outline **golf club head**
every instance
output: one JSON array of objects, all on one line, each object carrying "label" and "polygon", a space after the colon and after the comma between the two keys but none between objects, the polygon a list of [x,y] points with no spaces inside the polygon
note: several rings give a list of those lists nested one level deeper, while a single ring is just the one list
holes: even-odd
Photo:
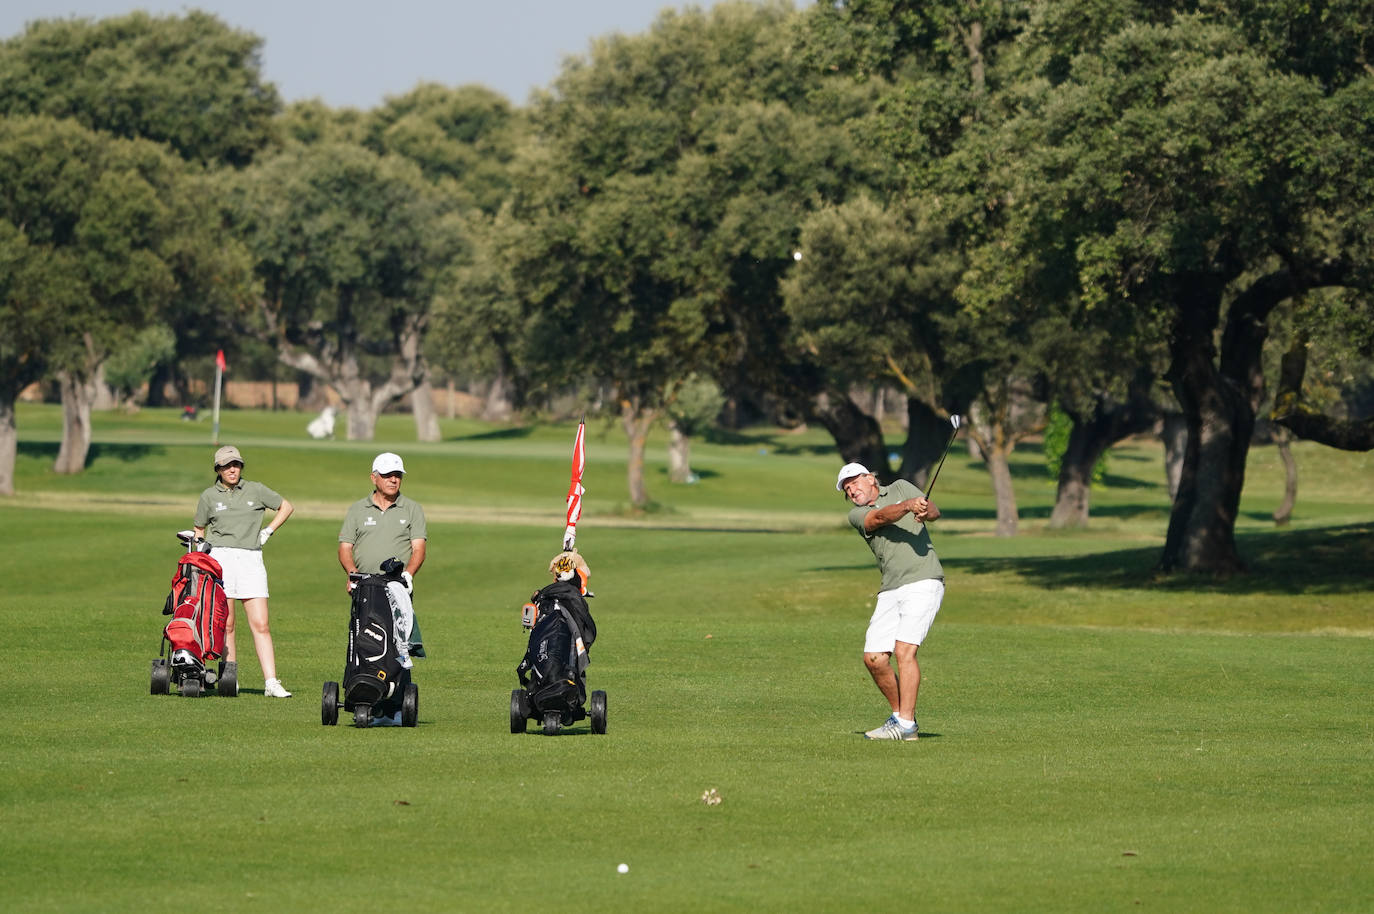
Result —
[{"label": "golf club head", "polygon": [[950,421],[953,429],[957,432],[961,424],[961,417],[956,414],[951,416]]}]

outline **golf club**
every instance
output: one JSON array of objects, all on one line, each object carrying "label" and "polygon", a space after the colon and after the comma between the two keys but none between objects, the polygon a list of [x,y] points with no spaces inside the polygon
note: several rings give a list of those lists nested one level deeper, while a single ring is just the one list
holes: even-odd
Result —
[{"label": "golf club", "polygon": [[947,456],[950,447],[955,437],[960,426],[960,416],[956,415],[952,415],[950,419],[952,430],[939,463],[926,488],[925,494],[927,499],[930,499],[939,473]]}]

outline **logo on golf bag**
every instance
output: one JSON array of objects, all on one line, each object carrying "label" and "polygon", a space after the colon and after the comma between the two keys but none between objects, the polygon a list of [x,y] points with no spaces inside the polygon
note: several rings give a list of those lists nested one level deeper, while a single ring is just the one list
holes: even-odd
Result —
[{"label": "logo on golf bag", "polygon": [[387,647],[388,641],[387,634],[378,623],[373,622],[363,629],[361,634],[377,642],[378,653],[374,655],[360,655],[363,660],[369,663],[377,662],[387,655]]}]

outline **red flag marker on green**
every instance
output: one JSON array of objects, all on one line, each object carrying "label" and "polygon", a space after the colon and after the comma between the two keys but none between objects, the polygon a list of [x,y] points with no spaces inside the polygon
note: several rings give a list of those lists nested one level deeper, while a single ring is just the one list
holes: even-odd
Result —
[{"label": "red flag marker on green", "polygon": [[575,547],[576,533],[576,526],[581,514],[581,500],[585,490],[581,484],[585,465],[585,419],[579,423],[575,439],[571,466],[570,483],[567,496],[567,515],[562,547],[564,551],[570,551]]}]

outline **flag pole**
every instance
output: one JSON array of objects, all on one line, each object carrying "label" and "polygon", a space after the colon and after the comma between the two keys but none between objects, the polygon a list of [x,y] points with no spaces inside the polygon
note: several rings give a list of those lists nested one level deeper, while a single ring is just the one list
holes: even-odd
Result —
[{"label": "flag pole", "polygon": [[585,416],[579,423],[575,439],[571,465],[570,482],[567,497],[567,511],[565,528],[562,544],[563,552],[572,551],[576,544],[576,526],[581,514],[581,500],[585,490],[581,484],[585,465]]},{"label": "flag pole", "polygon": [[219,428],[220,406],[223,373],[226,365],[223,350],[218,350],[216,358],[216,369],[213,411],[212,444],[219,445]]}]

